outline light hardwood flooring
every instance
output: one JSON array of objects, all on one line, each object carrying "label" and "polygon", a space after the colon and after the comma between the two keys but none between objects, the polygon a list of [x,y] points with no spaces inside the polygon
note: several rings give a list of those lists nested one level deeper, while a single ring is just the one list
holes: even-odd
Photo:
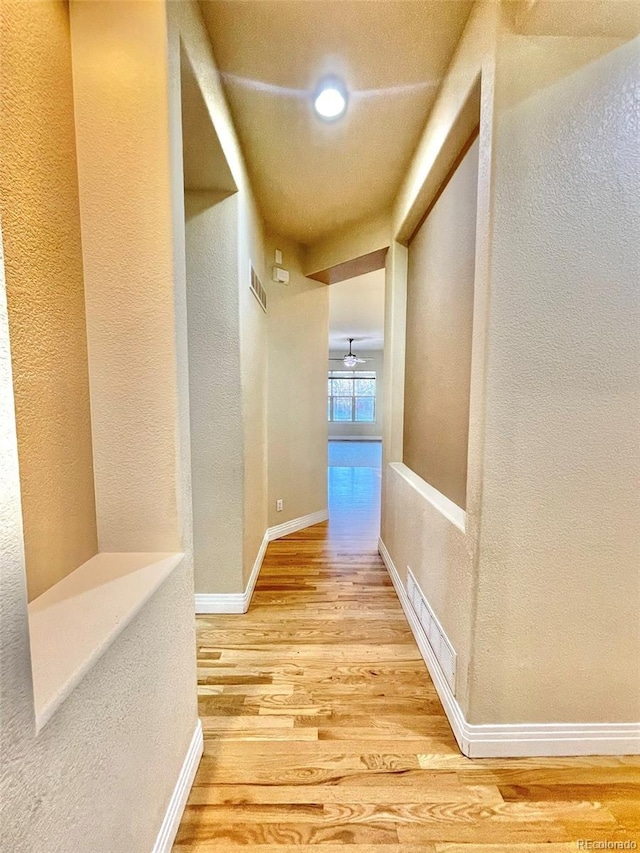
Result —
[{"label": "light hardwood flooring", "polygon": [[205,736],[205,751],[174,847],[174,853],[211,853],[241,848],[258,853],[300,853],[317,847],[325,853],[346,849],[360,853],[574,853],[578,839],[640,842],[640,758],[466,759],[460,754],[433,686],[376,549],[376,533],[368,509],[354,510],[361,522],[358,533],[340,517],[270,544],[248,615],[198,617],[199,705]]}]

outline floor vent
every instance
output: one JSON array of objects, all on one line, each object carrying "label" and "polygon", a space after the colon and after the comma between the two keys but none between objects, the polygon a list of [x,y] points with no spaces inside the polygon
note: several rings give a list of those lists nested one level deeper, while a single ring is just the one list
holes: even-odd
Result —
[{"label": "floor vent", "polygon": [[427,601],[410,568],[407,566],[407,589],[408,597],[439,665],[454,695],[455,695],[456,667],[456,653]]},{"label": "floor vent", "polygon": [[266,314],[267,311],[267,297],[266,292],[258,276],[253,267],[251,267],[251,278],[250,289]]}]

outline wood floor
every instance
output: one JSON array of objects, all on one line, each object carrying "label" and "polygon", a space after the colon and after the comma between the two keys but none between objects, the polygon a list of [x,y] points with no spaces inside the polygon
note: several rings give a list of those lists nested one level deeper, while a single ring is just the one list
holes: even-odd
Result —
[{"label": "wood floor", "polygon": [[517,759],[467,760],[459,751],[376,548],[375,531],[366,524],[359,539],[341,517],[270,544],[250,609],[245,616],[211,616],[198,618],[199,698],[206,748],[174,847],[174,853],[229,851],[239,847],[258,853],[301,853],[318,847],[325,853],[335,853],[345,847],[356,853],[574,853],[578,840],[640,842],[640,760],[636,758]]}]

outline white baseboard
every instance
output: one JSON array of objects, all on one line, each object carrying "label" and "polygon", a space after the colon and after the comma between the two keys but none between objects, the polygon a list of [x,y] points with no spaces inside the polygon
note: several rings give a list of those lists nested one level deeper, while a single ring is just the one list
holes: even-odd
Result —
[{"label": "white baseboard", "polygon": [[195,593],[195,610],[196,614],[239,614],[245,613],[248,608],[245,604],[245,593],[233,593],[203,594]]},{"label": "white baseboard", "polygon": [[269,542],[312,525],[328,520],[328,510],[321,511],[297,518],[276,526],[267,529],[265,533],[253,566],[245,591],[241,593],[213,593],[205,594],[195,593],[195,613],[200,614],[241,614],[247,612],[267,548]]},{"label": "white baseboard", "polygon": [[371,441],[382,442],[382,436],[360,436],[356,435],[344,436],[345,435],[339,436],[338,435],[334,436],[330,435],[328,438],[329,441]]},{"label": "white baseboard", "polygon": [[494,757],[563,756],[594,755],[640,755],[640,723],[573,723],[477,725],[468,723],[437,661],[408,597],[405,586],[383,541],[379,538],[378,549],[385,564],[405,614],[435,686],[456,739],[463,754],[471,758]]},{"label": "white baseboard", "polygon": [[267,530],[264,535],[249,578],[245,591],[241,593],[219,593],[201,594],[195,593],[195,613],[200,614],[241,614],[247,612],[259,573],[269,541],[269,531]]},{"label": "white baseboard", "polygon": [[296,518],[282,524],[271,527],[266,531],[270,542],[272,541],[305,528],[328,520],[328,510],[326,509],[304,516]]},{"label": "white baseboard", "polygon": [[203,734],[201,721],[198,719],[196,727],[175,786],[166,812],[151,853],[170,853],[178,830],[179,826],[203,751]]}]

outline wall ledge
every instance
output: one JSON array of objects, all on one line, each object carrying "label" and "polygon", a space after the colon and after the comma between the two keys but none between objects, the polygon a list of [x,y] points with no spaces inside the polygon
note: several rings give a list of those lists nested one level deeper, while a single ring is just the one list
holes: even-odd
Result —
[{"label": "wall ledge", "polygon": [[413,634],[434,684],[461,752],[471,758],[601,755],[640,755],[640,723],[533,723],[511,724],[472,724],[467,721],[435,656],[410,601],[404,584],[383,541],[379,539],[378,550],[385,564]]},{"label": "wall ledge", "polygon": [[55,712],[174,570],[182,562],[184,555],[180,553],[124,553],[99,553],[34,600],[28,606],[36,729],[37,734],[47,724]]},{"label": "wall ledge", "polygon": [[466,512],[460,507],[428,483],[403,463],[390,463],[389,468],[396,472],[438,511],[463,533],[466,529]]},{"label": "wall ledge", "polygon": [[265,533],[244,593],[195,593],[195,614],[241,614],[247,612],[267,548],[269,542],[318,523],[328,520],[328,510],[325,509],[308,515],[296,518],[282,524],[268,528]]}]

